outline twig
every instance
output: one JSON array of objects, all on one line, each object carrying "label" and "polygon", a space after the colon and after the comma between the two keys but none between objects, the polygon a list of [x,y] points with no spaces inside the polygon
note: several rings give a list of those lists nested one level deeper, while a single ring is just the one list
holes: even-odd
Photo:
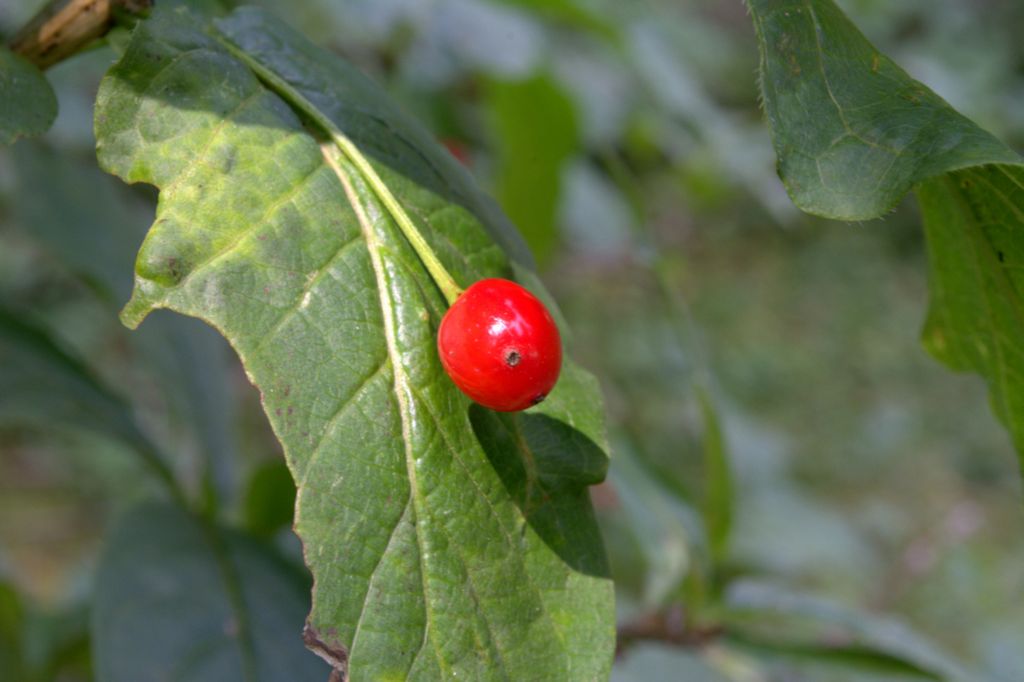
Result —
[{"label": "twig", "polygon": [[119,13],[138,14],[152,5],[152,0],[51,0],[10,40],[10,48],[39,67],[45,69],[74,54],[105,34],[112,28]]},{"label": "twig", "polygon": [[703,648],[718,638],[723,632],[723,628],[717,625],[697,626],[687,624],[681,614],[676,608],[668,611],[649,614],[619,627],[617,632],[616,657],[622,656],[625,651],[634,644],[644,641],[653,641],[688,648]]}]

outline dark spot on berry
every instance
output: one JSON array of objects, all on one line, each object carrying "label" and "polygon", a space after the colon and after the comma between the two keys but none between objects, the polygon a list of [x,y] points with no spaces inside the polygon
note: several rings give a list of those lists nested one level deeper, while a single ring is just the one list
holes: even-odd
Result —
[{"label": "dark spot on berry", "polygon": [[544,401],[547,395],[542,393],[535,396],[531,399],[531,406],[534,406]]},{"label": "dark spot on berry", "polygon": [[999,262],[1001,263],[1005,262],[1005,256],[1004,252],[998,250],[997,254]]},{"label": "dark spot on berry", "polygon": [[[510,367],[514,367],[520,363],[521,357],[518,351],[514,350],[511,350],[506,353],[505,360],[506,364]],[[540,398],[543,399],[543,396]]]}]

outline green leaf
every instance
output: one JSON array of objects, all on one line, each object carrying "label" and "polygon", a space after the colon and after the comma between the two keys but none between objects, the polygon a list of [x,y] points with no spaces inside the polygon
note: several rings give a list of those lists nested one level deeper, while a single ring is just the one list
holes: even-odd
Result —
[{"label": "green leaf", "polygon": [[10,149],[17,184],[15,188],[17,200],[10,206],[26,234],[38,241],[53,255],[88,283],[98,294],[112,303],[122,301],[130,291],[132,280],[130,272],[125,271],[133,261],[134,253],[144,234],[141,223],[153,211],[114,179],[100,171],[90,159],[78,159],[65,151],[61,152],[42,141],[23,141]]},{"label": "green leaf", "polygon": [[934,356],[955,369],[975,371],[987,379],[995,409],[1008,428],[1020,456],[1024,462],[1024,359],[1018,351],[1024,328],[1024,302],[1021,297],[1021,229],[1024,212],[1021,157],[965,117],[875,49],[830,0],[748,0],[760,42],[764,104],[778,158],[778,171],[794,202],[805,211],[832,218],[859,220],[877,217],[893,207],[911,188],[917,188],[928,240],[932,301],[924,336],[925,346]]},{"label": "green leaf", "polygon": [[0,582],[0,668],[14,680],[20,680],[24,675],[24,663],[22,637],[25,617],[24,610],[19,596],[12,586],[4,582]]},{"label": "green leaf", "polygon": [[154,473],[175,496],[180,494],[171,472],[150,440],[138,429],[129,406],[108,388],[79,360],[60,347],[46,332],[27,323],[11,312],[0,308],[0,424],[25,425],[47,431],[59,428],[85,431],[118,440],[139,454]]},{"label": "green leaf", "polygon": [[486,88],[487,104],[494,133],[498,162],[496,171],[498,199],[523,233],[529,245],[542,261],[550,256],[558,239],[556,220],[561,191],[563,167],[579,146],[575,112],[571,101],[549,76],[541,75],[520,82],[491,81]]},{"label": "green leaf", "polygon": [[62,426],[112,436],[130,445],[148,449],[147,441],[135,426],[128,406],[98,381],[83,364],[63,350],[43,331],[27,324],[9,311],[0,310],[0,423],[34,425],[43,428]]},{"label": "green leaf", "polygon": [[594,380],[569,363],[555,392],[531,414],[501,416],[472,407],[444,375],[436,353],[435,331],[446,301],[395,222],[410,216],[460,285],[528,268],[531,259],[504,216],[475,188],[468,174],[362,75],[259,10],[243,9],[210,27],[181,12],[154,12],[101,85],[95,117],[100,164],[130,182],[151,182],[162,189],[156,220],[138,255],[135,292],[122,317],[134,326],[153,308],[166,307],[207,320],[231,342],[256,386],[298,486],[296,529],[315,580],[307,643],[356,679],[462,677],[468,679],[595,679],[607,674],[614,646],[612,589],[586,486],[602,479],[607,465],[599,393]]},{"label": "green leaf", "polygon": [[1024,167],[993,165],[959,171],[922,183],[917,192],[927,234],[932,301],[923,336],[925,347],[937,358],[956,370],[977,372],[989,379],[990,396],[996,413],[1006,425],[1019,452],[1024,459],[1024,355],[1021,351],[1024,338],[1024,269]]},{"label": "green leaf", "polygon": [[950,682],[979,682],[978,677],[929,641],[903,624],[887,618],[846,607],[836,602],[763,583],[739,582],[731,587],[726,599],[725,621],[729,631],[750,639],[754,646],[786,655],[832,662],[850,666],[922,674]]},{"label": "green leaf", "polygon": [[0,145],[8,145],[20,137],[39,135],[47,131],[57,116],[57,101],[54,92],[46,79],[38,69],[24,58],[0,45]]},{"label": "green leaf", "polygon": [[290,473],[284,462],[279,460],[272,460],[257,468],[250,478],[244,499],[244,514],[246,527],[255,535],[268,536],[292,523],[296,496],[296,489]]},{"label": "green leaf", "polygon": [[706,389],[698,385],[696,395],[704,425],[703,440],[705,481],[702,514],[706,524],[709,548],[716,561],[722,561],[727,555],[733,523],[734,505],[733,492],[734,486],[730,463],[722,429],[716,408]]},{"label": "green leaf", "polygon": [[[947,678],[930,673],[900,658],[867,647],[838,644],[795,644],[783,642],[764,642],[737,637],[733,639],[733,647],[744,650],[766,664],[775,663],[779,664],[780,671],[798,672],[808,679],[836,678],[853,682],[900,682],[941,681]],[[875,675],[885,676],[879,680]]]},{"label": "green leaf", "polygon": [[26,679],[30,681],[42,681],[93,679],[89,631],[89,605],[83,601],[75,599],[55,609],[51,608],[42,609],[31,603],[26,604],[26,617],[23,629],[23,637],[25,657],[25,667],[28,671]]},{"label": "green leaf", "polygon": [[953,170],[986,163],[1020,163],[1020,157],[960,113],[874,48],[831,0],[748,0],[761,49],[761,81],[763,101],[778,158],[778,171],[794,203],[805,212],[846,221],[876,218],[894,207],[920,181]]},{"label": "green leaf", "polygon": [[132,510],[110,536],[98,569],[92,629],[96,678],[105,682],[143,682],[172,679],[193,682],[236,680],[251,682],[323,682],[329,669],[301,645],[300,634],[307,601],[301,576],[265,547],[243,536],[204,524],[176,507],[149,504]]}]

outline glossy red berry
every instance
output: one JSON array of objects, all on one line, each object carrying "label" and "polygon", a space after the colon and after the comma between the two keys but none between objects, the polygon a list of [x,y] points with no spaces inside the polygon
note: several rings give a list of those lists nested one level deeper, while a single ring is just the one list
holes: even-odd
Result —
[{"label": "glossy red berry", "polygon": [[486,279],[474,283],[452,305],[442,320],[438,334],[438,349],[443,366],[458,388],[477,403],[498,411],[518,411],[539,403],[550,393],[558,378],[562,360],[561,342],[557,326],[543,303],[522,286],[506,279]]}]

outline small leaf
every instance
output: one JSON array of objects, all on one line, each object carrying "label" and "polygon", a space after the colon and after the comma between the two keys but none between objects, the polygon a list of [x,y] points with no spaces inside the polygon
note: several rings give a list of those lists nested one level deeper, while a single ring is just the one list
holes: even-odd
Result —
[{"label": "small leaf", "polygon": [[9,145],[21,136],[29,136],[40,135],[48,130],[57,116],[57,101],[54,92],[46,79],[36,67],[19,55],[13,53],[0,45],[0,145]]},{"label": "small leaf", "polygon": [[330,669],[303,647],[298,636],[308,602],[301,577],[267,548],[243,536],[206,525],[176,507],[149,505],[132,510],[110,536],[98,569],[92,628],[96,678],[105,682],[146,682],[171,679],[193,682],[236,680],[249,682],[324,682]]},{"label": "small leaf", "polygon": [[132,327],[154,308],[166,307],[207,320],[232,343],[257,388],[298,488],[295,525],[315,580],[307,644],[356,678],[593,679],[607,674],[615,644],[611,585],[586,486],[602,479],[607,466],[599,394],[594,380],[568,362],[559,385],[539,408],[529,414],[500,416],[472,407],[447,378],[436,354],[436,330],[446,302],[395,221],[412,219],[460,285],[529,268],[531,260],[513,228],[455,161],[362,75],[260,11],[243,8],[211,27],[179,11],[153,13],[101,85],[95,117],[100,164],[129,181],[151,182],[162,189],[157,216],[137,259],[135,293],[121,316]]}]

